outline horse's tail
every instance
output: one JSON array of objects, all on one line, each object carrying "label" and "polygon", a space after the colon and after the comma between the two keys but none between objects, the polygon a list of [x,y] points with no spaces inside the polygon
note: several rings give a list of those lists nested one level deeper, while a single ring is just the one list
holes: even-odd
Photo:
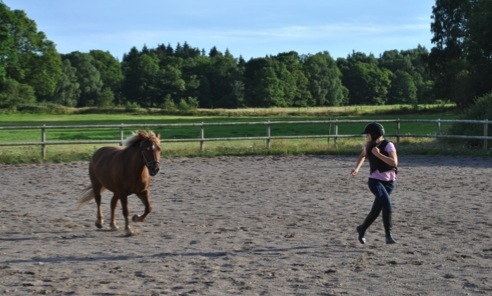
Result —
[{"label": "horse's tail", "polygon": [[[85,188],[82,192],[79,199],[79,204],[78,209],[79,209],[90,201],[95,197],[95,193],[92,186],[88,186],[90,187]],[[107,189],[103,188],[102,189],[101,191],[105,191]]]}]

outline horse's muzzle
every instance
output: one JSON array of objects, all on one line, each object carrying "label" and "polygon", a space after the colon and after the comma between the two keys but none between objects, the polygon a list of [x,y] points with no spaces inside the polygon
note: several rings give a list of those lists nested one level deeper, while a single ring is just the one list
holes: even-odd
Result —
[{"label": "horse's muzzle", "polygon": [[161,169],[157,166],[150,166],[148,167],[149,173],[151,176],[155,176],[159,171]]}]

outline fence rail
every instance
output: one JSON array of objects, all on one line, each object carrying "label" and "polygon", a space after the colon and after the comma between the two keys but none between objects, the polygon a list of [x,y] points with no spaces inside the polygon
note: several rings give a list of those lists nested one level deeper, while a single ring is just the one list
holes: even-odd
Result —
[{"label": "fence rail", "polygon": [[[349,138],[360,137],[360,134],[338,134],[339,126],[345,124],[364,123],[366,124],[373,121],[363,120],[316,120],[314,121],[276,121],[254,122],[198,123],[170,124],[126,124],[100,125],[75,125],[59,126],[53,125],[31,126],[0,126],[0,132],[10,130],[41,130],[40,141],[24,142],[11,142],[7,143],[0,142],[0,146],[30,146],[37,145],[41,146],[42,157],[46,158],[46,150],[48,145],[102,144],[117,143],[122,146],[124,142],[124,129],[139,128],[148,129],[153,128],[196,127],[200,127],[200,136],[196,138],[161,139],[161,142],[200,142],[200,151],[204,152],[204,143],[208,141],[232,141],[255,140],[265,140],[268,148],[270,148],[271,141],[277,139],[313,139],[320,138],[333,139],[336,146],[338,138]],[[420,137],[435,138],[473,139],[483,140],[483,149],[488,149],[488,140],[492,140],[492,136],[488,136],[488,127],[491,121],[487,120],[426,120],[395,119],[391,120],[378,120],[378,122],[385,123],[392,123],[396,124],[396,133],[392,134],[387,134],[388,137],[395,137],[398,145],[401,137],[418,138]],[[101,140],[48,141],[47,136],[48,130],[75,129],[104,129],[114,129],[119,131],[119,138],[115,139]],[[265,126],[265,136],[241,137],[211,138],[205,137],[205,127],[218,126],[246,126],[249,125],[261,125]],[[315,125],[324,124],[328,124],[333,127],[333,134],[311,135],[283,135],[275,136],[271,134],[271,127],[277,125],[297,125],[299,124],[311,124]],[[483,125],[483,136],[457,135],[442,135],[441,124],[445,123],[479,124]],[[401,134],[401,125],[409,123],[435,123],[436,129],[434,134]]]}]

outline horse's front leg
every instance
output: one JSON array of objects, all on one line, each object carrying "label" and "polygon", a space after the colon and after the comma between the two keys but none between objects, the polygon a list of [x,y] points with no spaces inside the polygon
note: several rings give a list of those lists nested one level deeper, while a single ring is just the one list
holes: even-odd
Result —
[{"label": "horse's front leg", "polygon": [[111,200],[111,217],[110,226],[112,230],[116,230],[119,228],[116,223],[115,216],[115,211],[119,198],[120,197],[115,194],[114,194]]},{"label": "horse's front leg", "polygon": [[147,216],[152,210],[152,206],[149,195],[149,191],[147,190],[146,190],[138,194],[137,194],[137,195],[145,206],[145,210],[143,215],[139,216],[140,215],[134,215],[131,219],[135,222],[143,222]]},{"label": "horse's front leg", "polygon": [[125,229],[127,236],[131,236],[134,233],[129,224],[129,213],[127,196],[126,195],[122,195],[120,198],[121,202],[122,210],[125,221]]}]

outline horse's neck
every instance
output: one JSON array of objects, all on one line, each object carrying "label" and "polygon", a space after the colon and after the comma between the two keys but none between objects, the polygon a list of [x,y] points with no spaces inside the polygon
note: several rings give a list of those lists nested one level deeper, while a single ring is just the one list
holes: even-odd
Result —
[{"label": "horse's neck", "polygon": [[140,150],[136,147],[128,147],[122,151],[123,159],[127,166],[131,165],[135,167],[129,169],[135,169],[139,171],[139,172],[145,168],[145,164],[142,158]]}]

